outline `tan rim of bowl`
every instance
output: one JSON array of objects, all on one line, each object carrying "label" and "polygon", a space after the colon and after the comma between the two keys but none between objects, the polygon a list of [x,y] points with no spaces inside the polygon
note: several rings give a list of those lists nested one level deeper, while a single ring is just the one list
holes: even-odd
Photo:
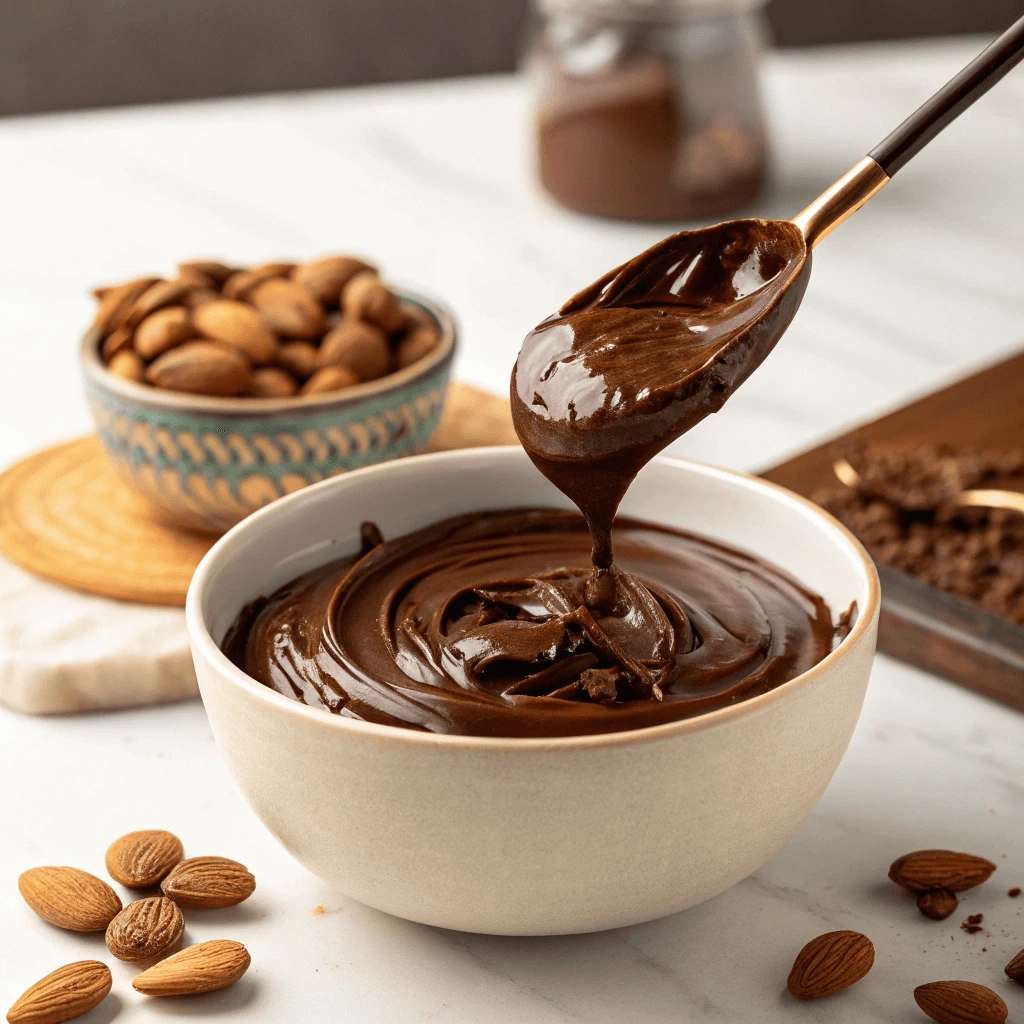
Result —
[{"label": "tan rim of bowl", "polygon": [[[345,732],[354,729],[392,742],[449,747],[478,747],[494,750],[550,750],[618,746],[664,740],[686,733],[703,731],[753,713],[809,684],[861,640],[878,613],[881,600],[880,585],[875,565],[859,540],[834,517],[809,500],[774,483],[733,471],[662,455],[651,462],[694,465],[699,471],[773,491],[788,505],[808,511],[825,521],[859,560],[868,584],[867,599],[850,634],[820,662],[799,676],[770,691],[729,706],[691,718],[635,730],[579,736],[541,738],[481,737],[433,733],[348,719],[290,699],[253,679],[232,663],[213,640],[202,615],[199,589],[207,585],[210,568],[222,549],[233,545],[235,532],[248,527],[257,517],[280,514],[286,503],[303,500],[315,488],[337,486],[337,480],[326,480],[287,496],[254,513],[219,540],[203,559],[193,578],[186,600],[186,622],[191,643],[200,645],[206,657],[235,683],[248,690],[280,712],[307,718],[312,724]],[[416,455],[407,460],[441,460],[478,455],[479,449]],[[352,471],[366,475],[388,471],[388,462]],[[486,449],[489,454],[522,451],[515,445]]]},{"label": "tan rim of bowl", "polygon": [[423,359],[405,368],[373,381],[356,385],[339,392],[302,397],[279,398],[246,398],[202,396],[159,389],[120,378],[108,371],[99,354],[100,335],[93,328],[86,332],[81,342],[80,355],[85,375],[94,383],[132,404],[199,415],[210,414],[238,417],[295,412],[308,413],[354,403],[401,388],[418,379],[429,375],[453,356],[456,345],[457,329],[453,314],[443,304],[405,289],[395,288],[399,299],[421,306],[434,317],[440,327],[441,337],[437,347]]}]

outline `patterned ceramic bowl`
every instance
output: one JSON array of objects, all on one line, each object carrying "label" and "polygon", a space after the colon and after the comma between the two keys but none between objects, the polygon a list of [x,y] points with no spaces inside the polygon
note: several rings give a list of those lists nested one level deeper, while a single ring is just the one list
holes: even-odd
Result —
[{"label": "patterned ceramic bowl", "polygon": [[400,297],[430,313],[440,327],[441,339],[434,351],[417,363],[385,377],[332,394],[282,399],[244,399],[200,396],[162,390],[126,381],[107,372],[99,354],[99,337],[91,330],[82,341],[81,353],[87,397],[96,430],[118,474],[182,528],[221,533],[257,509],[283,495],[351,469],[425,451],[443,409],[456,342],[456,326],[450,313],[434,302],[401,290]]}]

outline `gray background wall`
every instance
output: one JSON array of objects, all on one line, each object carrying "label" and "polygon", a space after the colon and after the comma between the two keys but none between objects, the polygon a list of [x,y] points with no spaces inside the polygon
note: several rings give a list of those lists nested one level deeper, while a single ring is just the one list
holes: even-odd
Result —
[{"label": "gray background wall", "polygon": [[[259,92],[491,72],[513,68],[523,34],[526,0],[288,0],[284,3],[264,0],[0,0],[0,115]],[[802,45],[999,30],[1024,13],[1024,0],[773,0],[767,12],[779,45]]]}]

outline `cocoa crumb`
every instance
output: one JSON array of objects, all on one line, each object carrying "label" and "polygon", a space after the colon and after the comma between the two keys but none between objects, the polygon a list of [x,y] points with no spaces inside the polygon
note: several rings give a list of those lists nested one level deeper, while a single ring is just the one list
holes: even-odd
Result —
[{"label": "cocoa crumb", "polygon": [[1024,490],[1024,450],[997,452],[924,445],[909,451],[892,446],[855,443],[840,452],[860,475],[856,488],[838,486],[813,495],[813,499],[839,518],[862,540],[877,561],[977,605],[1001,617],[1024,626],[1024,517],[1006,510],[958,505],[957,497],[963,490],[975,488]]},{"label": "cocoa crumb", "polygon": [[960,925],[961,929],[969,934],[976,934],[984,930],[982,926],[983,916],[982,912],[977,914],[969,915],[967,919]]},{"label": "cocoa crumb", "polygon": [[1014,899],[1020,896],[1022,891],[1020,887],[1015,887],[1010,888],[1007,892],[1007,896]]}]

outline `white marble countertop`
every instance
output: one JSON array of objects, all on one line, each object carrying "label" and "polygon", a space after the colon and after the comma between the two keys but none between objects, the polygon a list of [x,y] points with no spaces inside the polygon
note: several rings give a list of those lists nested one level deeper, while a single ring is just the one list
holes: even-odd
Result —
[{"label": "white marble countertop", "polygon": [[[1024,716],[880,656],[860,726],[834,782],[799,833],[756,875],[701,907],[652,924],[580,938],[508,939],[448,933],[392,919],[332,893],[279,849],[243,803],[217,755],[200,703],[62,719],[31,719],[0,712],[0,1003],[5,1008],[30,982],[61,963],[106,954],[101,939],[58,932],[36,919],[16,894],[16,875],[36,863],[66,863],[101,872],[105,845],[130,828],[166,827],[180,834],[190,852],[234,855],[255,870],[258,893],[241,908],[190,916],[190,938],[235,937],[249,945],[255,966],[238,987],[201,1001],[144,1002],[130,988],[131,969],[115,963],[116,997],[82,1021],[141,1021],[162,1016],[247,1021],[730,1022],[912,1022],[921,1019],[910,994],[917,983],[957,977],[993,984],[1011,1004],[1011,1019],[1024,1019],[1024,993],[1002,981],[1001,966],[1024,945],[1024,919],[1005,889],[1024,882]],[[242,262],[347,249],[375,256],[394,278],[419,284],[453,304],[465,331],[458,371],[463,378],[501,391],[523,332],[578,286],[660,236],[660,228],[589,220],[557,210],[538,193],[528,172],[526,93],[515,78],[496,78],[0,121],[0,313],[0,464],[89,427],[74,362],[75,337],[90,314],[89,286],[149,271],[169,272],[176,259],[206,252]],[[857,216],[820,247],[805,304],[784,342],[721,414],[706,421],[672,450],[733,467],[755,469],[1013,350],[1024,340],[1024,71],[1017,71],[956,123]],[[768,62],[766,92],[775,129],[778,183],[757,212],[790,216],[873,145],[979,48],[962,42],[781,55]],[[961,848],[990,856],[1000,871],[945,924],[928,923],[884,878],[893,857],[922,845]],[[793,954],[814,934],[837,927],[863,930],[877,945],[877,965],[864,983],[831,1001],[800,1005],[783,992]],[[957,928],[965,913],[983,911],[988,931],[969,937]]]}]

